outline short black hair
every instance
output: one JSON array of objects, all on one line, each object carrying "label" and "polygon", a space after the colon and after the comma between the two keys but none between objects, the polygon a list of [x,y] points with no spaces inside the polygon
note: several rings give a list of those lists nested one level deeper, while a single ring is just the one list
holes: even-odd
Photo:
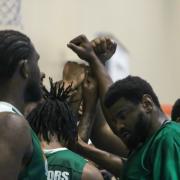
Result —
[{"label": "short black hair", "polygon": [[16,69],[19,61],[25,59],[30,59],[34,51],[34,49],[30,40],[28,37],[20,32],[12,30],[1,30],[0,33],[0,76],[1,80],[2,78],[6,79],[12,77],[12,76]]},{"label": "short black hair", "polygon": [[180,116],[180,99],[177,99],[174,104],[172,108],[171,117],[171,118],[173,121],[177,121],[177,117],[178,119]]},{"label": "short black hair", "polygon": [[52,136],[56,135],[60,143],[68,142],[73,141],[77,138],[77,122],[75,117],[73,113],[68,104],[67,100],[71,91],[71,88],[72,84],[65,89],[64,88],[64,83],[62,82],[61,84],[53,83],[52,79],[50,77],[50,91],[48,91],[44,86],[44,101],[42,102],[34,109],[29,114],[27,118],[30,124],[30,125],[37,135],[41,137],[42,136],[45,141],[50,142]]},{"label": "short black hair", "polygon": [[123,97],[128,100],[136,104],[140,103],[144,94],[146,94],[150,95],[155,105],[161,109],[159,101],[151,86],[148,82],[137,76],[132,76],[130,75],[125,78],[121,80],[119,80],[112,84],[105,96],[104,103],[107,108],[113,105],[119,98]]}]

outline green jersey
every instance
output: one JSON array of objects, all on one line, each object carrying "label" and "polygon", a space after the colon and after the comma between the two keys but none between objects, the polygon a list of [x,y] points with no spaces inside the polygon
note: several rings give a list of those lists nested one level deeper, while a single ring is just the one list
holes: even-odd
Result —
[{"label": "green jersey", "polygon": [[180,178],[180,125],[174,122],[169,121],[160,128],[156,133],[148,139],[146,141],[143,145],[138,148],[135,152],[130,155],[124,167],[122,177],[123,180],[161,180],[159,179],[166,180],[179,180]]},{"label": "green jersey", "polygon": [[[33,151],[32,155],[31,160],[27,166],[23,169],[19,175],[19,180],[47,180],[47,161],[45,157],[43,154],[39,140],[33,130],[31,128],[29,129],[32,137]],[[0,101],[0,112],[10,112],[15,113],[21,116],[23,116],[19,111],[18,109],[17,109],[12,105],[6,102],[4,102]]]},{"label": "green jersey", "polygon": [[55,149],[49,150],[44,150],[45,154],[47,158],[48,164],[48,180],[81,180],[83,169],[87,161],[82,157],[65,148],[59,148]]},{"label": "green jersey", "polygon": [[18,179],[21,180],[47,180],[47,161],[44,155],[43,154],[39,140],[36,135],[33,131],[34,130],[31,130],[33,146],[33,150],[32,159],[31,161],[24,169],[20,174]]}]

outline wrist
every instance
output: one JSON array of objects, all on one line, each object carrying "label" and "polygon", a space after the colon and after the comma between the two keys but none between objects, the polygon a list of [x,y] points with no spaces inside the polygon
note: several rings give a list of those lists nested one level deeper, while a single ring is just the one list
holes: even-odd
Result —
[{"label": "wrist", "polygon": [[100,61],[98,57],[93,50],[92,53],[90,55],[89,63],[94,63],[92,62]]}]

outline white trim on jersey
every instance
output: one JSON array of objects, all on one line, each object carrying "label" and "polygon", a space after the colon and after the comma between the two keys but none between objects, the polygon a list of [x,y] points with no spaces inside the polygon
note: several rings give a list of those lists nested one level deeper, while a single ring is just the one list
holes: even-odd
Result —
[{"label": "white trim on jersey", "polygon": [[51,149],[43,149],[44,153],[47,154],[52,154],[57,152],[60,151],[69,150],[67,148],[63,147],[59,148]]},{"label": "white trim on jersey", "polygon": [[16,107],[9,103],[8,102],[0,101],[0,112],[9,112],[16,113],[21,116],[23,116],[23,115]]}]

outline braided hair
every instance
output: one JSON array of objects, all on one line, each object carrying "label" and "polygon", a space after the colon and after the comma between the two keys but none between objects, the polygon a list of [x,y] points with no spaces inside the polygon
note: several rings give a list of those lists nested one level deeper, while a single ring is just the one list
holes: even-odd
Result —
[{"label": "braided hair", "polygon": [[65,89],[64,87],[64,83],[59,84],[57,83],[53,83],[53,79],[49,78],[50,82],[50,91],[48,91],[44,86],[43,88],[44,94],[43,92],[44,100],[44,101],[39,104],[28,116],[27,118],[30,124],[30,125],[37,135],[43,137],[43,139],[49,143],[51,141],[51,137],[55,135],[56,136],[57,136],[59,142],[62,143],[76,140],[77,136],[77,128],[76,123],[77,125],[76,119],[68,104],[68,99],[70,95],[72,84],[70,85]]},{"label": "braided hair", "polygon": [[17,31],[11,30],[1,30],[0,33],[0,76],[1,80],[11,78],[11,77],[15,71],[20,60],[27,59],[31,59],[32,55],[35,50],[30,40],[26,35],[21,33]]}]

